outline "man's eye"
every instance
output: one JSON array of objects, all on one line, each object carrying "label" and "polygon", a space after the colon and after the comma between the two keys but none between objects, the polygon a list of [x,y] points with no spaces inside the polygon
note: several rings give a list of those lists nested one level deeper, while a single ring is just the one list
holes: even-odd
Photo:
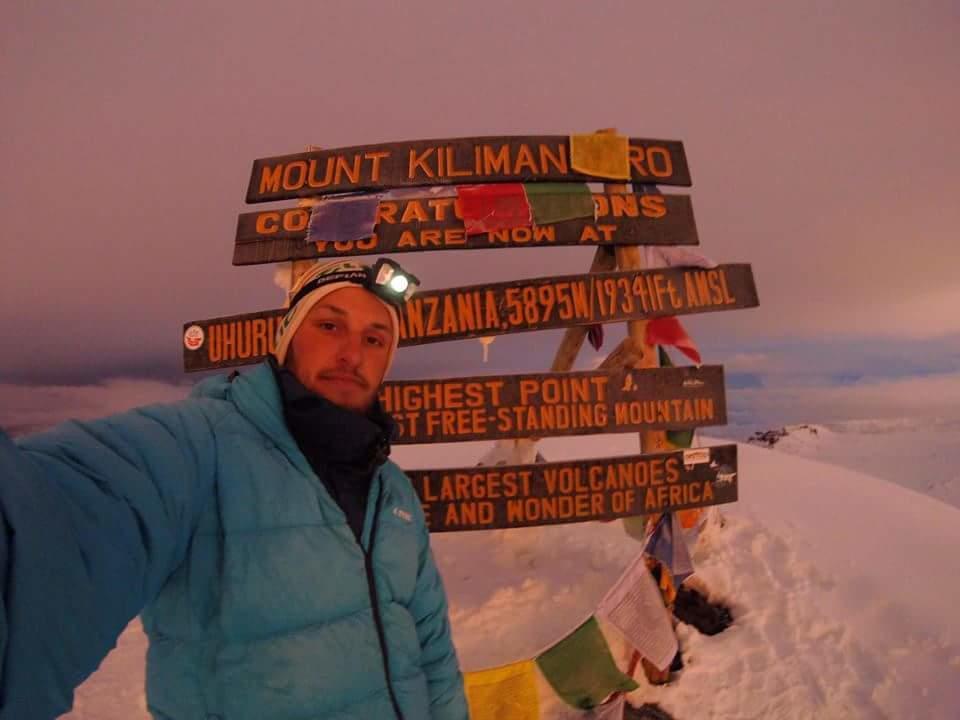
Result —
[{"label": "man's eye", "polygon": [[336,330],[337,326],[335,322],[331,321],[317,321],[316,326],[323,330],[332,331]]},{"label": "man's eye", "polygon": [[374,346],[381,347],[385,346],[385,341],[377,336],[368,336],[367,339],[368,344],[370,344]]}]

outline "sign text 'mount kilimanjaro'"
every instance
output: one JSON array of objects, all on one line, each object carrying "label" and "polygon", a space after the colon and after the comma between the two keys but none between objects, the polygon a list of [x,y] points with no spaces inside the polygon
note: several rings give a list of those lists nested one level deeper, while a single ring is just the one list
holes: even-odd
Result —
[{"label": "sign text 'mount kilimanjaro'", "polygon": [[453,249],[479,249],[581,245],[637,244],[654,245],[697,245],[698,241],[690,197],[682,195],[638,194],[594,194],[594,217],[570,219],[542,225],[518,227],[467,236],[458,198],[454,197],[429,197],[379,200],[374,233],[368,238],[340,241],[311,237],[307,243],[312,208],[300,207],[258,211],[239,215],[233,263],[242,265],[314,258]]},{"label": "sign text 'mount kilimanjaro'", "polygon": [[433,443],[524,437],[543,437],[630,432],[657,429],[686,429],[726,423],[723,367],[716,366],[489,376],[386,382],[379,395],[383,408],[397,420],[399,432],[398,444]]},{"label": "sign text 'mount kilimanjaro'", "polygon": [[[400,319],[400,346],[405,346],[485,336],[672,315],[680,315],[757,307],[758,299],[751,269],[748,264],[730,264],[708,269],[682,267],[550,277],[420,292],[406,303]],[[273,351],[273,330],[285,311],[280,309],[186,323],[184,327],[184,364],[187,372],[256,363]]]},{"label": "sign text 'mount kilimanjaro'", "polygon": [[737,501],[738,492],[737,445],[725,445],[667,453],[524,465],[407,471],[421,500],[430,532],[498,529],[601,520],[681,510]]},{"label": "sign text 'mount kilimanjaro'", "polygon": [[[485,137],[424,140],[358,146],[257,159],[254,163],[246,199],[250,203],[350,192],[406,187],[502,182],[605,182],[610,178],[580,173],[572,168],[568,136],[494,136]],[[689,186],[692,181],[681,141],[629,138],[630,183]]]}]

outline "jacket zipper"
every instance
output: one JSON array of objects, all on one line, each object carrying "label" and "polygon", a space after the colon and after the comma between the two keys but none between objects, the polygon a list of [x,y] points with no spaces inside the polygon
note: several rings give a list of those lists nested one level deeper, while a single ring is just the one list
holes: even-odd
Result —
[{"label": "jacket zipper", "polygon": [[390,677],[388,654],[384,629],[380,612],[378,597],[374,576],[372,557],[378,523],[382,493],[378,493],[371,530],[369,550],[364,549],[361,542],[361,547],[364,556],[366,576],[370,595],[372,602],[373,616],[381,651],[386,682],[389,695],[397,720],[405,720],[399,706]]}]

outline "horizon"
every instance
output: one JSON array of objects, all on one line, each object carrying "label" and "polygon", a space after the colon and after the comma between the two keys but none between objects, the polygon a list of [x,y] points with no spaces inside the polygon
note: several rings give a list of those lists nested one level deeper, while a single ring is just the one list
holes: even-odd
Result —
[{"label": "horizon", "polygon": [[[960,16],[955,4],[935,0],[907,8],[889,1],[783,7],[752,0],[716,8],[681,2],[667,8],[561,2],[546,8],[495,3],[461,7],[421,0],[396,9],[363,2],[333,9],[286,4],[221,12],[183,2],[138,9],[102,1],[78,6],[13,2],[0,7],[0,46],[5,48],[3,103],[18,110],[0,117],[0,146],[11,170],[0,177],[0,212],[5,221],[0,283],[0,404],[9,418],[17,392],[53,386],[88,388],[76,412],[173,394],[204,377],[181,374],[181,326],[186,320],[273,308],[282,295],[272,281],[275,266],[231,267],[230,258],[237,214],[272,205],[245,205],[243,198],[253,159],[304,150],[311,143],[330,148],[387,141],[497,134],[586,132],[613,124],[624,135],[682,140],[694,185],[665,191],[691,195],[702,253],[720,263],[750,262],[756,279],[760,308],[683,318],[706,362],[725,365],[730,395],[765,422],[781,407],[784,417],[829,414],[838,397],[849,415],[876,389],[916,380],[951,394],[960,359],[960,285],[951,260],[960,207],[954,200],[960,181],[960,97],[953,89],[960,50],[954,39]],[[586,272],[592,248],[551,248],[408,253],[403,262],[431,288]],[[394,379],[541,371],[550,366],[558,331],[500,336],[483,364],[479,343],[467,341],[400,350]],[[909,391],[866,406],[876,411],[929,414]],[[282,23],[286,39],[283,59],[263,54],[264,30]],[[315,27],[323,27],[324,57],[337,60],[316,71]],[[608,351],[623,334],[623,325],[606,325]],[[586,349],[576,367],[591,367],[601,356]],[[419,41],[424,17],[431,20],[430,42]],[[357,28],[372,52],[356,53]],[[45,390],[38,415],[57,401]],[[102,385],[110,399],[92,399]],[[648,29],[638,47],[636,27]]]}]

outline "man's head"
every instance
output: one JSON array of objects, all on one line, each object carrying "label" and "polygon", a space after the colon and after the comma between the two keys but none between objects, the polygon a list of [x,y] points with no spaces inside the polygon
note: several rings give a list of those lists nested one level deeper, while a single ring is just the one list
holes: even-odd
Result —
[{"label": "man's head", "polygon": [[[279,328],[275,353],[278,363],[287,367],[305,387],[342,407],[363,412],[370,407],[390,366],[399,341],[399,307],[409,294],[387,286],[391,273],[400,269],[394,264],[377,264],[378,273],[364,264],[338,261],[317,266],[303,275],[291,289],[289,309]],[[406,275],[415,284],[417,279]]]}]

